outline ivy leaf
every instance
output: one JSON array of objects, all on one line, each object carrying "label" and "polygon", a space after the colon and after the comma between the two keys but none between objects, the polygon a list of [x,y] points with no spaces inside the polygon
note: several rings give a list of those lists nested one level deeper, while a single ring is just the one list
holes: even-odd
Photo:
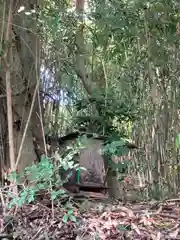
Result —
[{"label": "ivy leaf", "polygon": [[63,217],[63,219],[62,219],[64,223],[67,223],[69,217],[66,213]]}]

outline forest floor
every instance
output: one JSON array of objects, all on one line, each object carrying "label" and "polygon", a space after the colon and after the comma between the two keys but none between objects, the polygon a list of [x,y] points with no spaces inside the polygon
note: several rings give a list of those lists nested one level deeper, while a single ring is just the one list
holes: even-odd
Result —
[{"label": "forest floor", "polygon": [[131,239],[135,240],[139,239],[144,240],[151,240],[180,239],[180,199],[170,199],[162,202],[147,202],[128,204],[129,203],[123,205],[121,202],[112,203],[88,200],[80,203],[73,202],[73,208],[70,212],[76,216],[76,222],[68,221],[64,224],[63,219],[65,212],[63,207],[47,207],[47,205],[40,203],[25,205],[19,209],[15,209],[5,217],[1,216],[0,221],[1,232],[0,239],[39,240],[59,239],[64,240],[102,240],[119,239],[117,240]]}]

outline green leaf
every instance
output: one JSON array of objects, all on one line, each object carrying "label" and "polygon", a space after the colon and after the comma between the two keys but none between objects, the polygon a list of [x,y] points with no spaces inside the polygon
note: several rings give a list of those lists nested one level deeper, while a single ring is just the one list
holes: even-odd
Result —
[{"label": "green leaf", "polygon": [[120,231],[124,231],[131,230],[131,226],[129,225],[123,225],[119,224],[117,227],[118,230]]},{"label": "green leaf", "polygon": [[73,168],[74,162],[75,161],[70,161],[68,162],[69,168]]},{"label": "green leaf", "polygon": [[28,200],[27,198],[29,204],[31,202],[34,201],[35,197],[35,189],[31,189],[33,188],[29,189],[28,196]]},{"label": "green leaf", "polygon": [[45,187],[46,186],[42,183],[38,183],[37,185],[38,189],[44,189]]},{"label": "green leaf", "polygon": [[70,203],[68,203],[65,205],[66,209],[72,209],[73,207],[74,206]]},{"label": "green leaf", "polygon": [[59,192],[57,191],[52,191],[51,194],[51,199],[54,200],[56,199],[59,194]]},{"label": "green leaf", "polygon": [[76,217],[74,215],[70,215],[69,218],[71,221],[76,222]]},{"label": "green leaf", "polygon": [[179,148],[180,148],[180,134],[179,132],[176,138],[176,147]]},{"label": "green leaf", "polygon": [[28,182],[29,181],[36,181],[40,179],[38,178],[40,178],[38,169],[36,165],[34,165],[26,169],[26,174]]},{"label": "green leaf", "polygon": [[64,166],[63,164],[63,168],[65,171],[69,170],[69,166],[70,165],[66,164]]},{"label": "green leaf", "polygon": [[63,189],[59,189],[61,190],[58,190],[59,195],[63,195],[67,192]]},{"label": "green leaf", "polygon": [[15,181],[17,179],[17,175],[16,171],[12,171],[10,174],[9,173],[7,177],[9,181]]},{"label": "green leaf", "polygon": [[45,155],[41,155],[41,156],[40,162],[42,162],[46,161],[47,157]]},{"label": "green leaf", "polygon": [[21,207],[22,207],[23,203],[24,205],[26,201],[25,200],[27,199],[23,198],[19,198],[17,202],[18,206]]},{"label": "green leaf", "polygon": [[117,179],[120,181],[118,182],[123,182],[125,178],[126,177],[124,177]]},{"label": "green leaf", "polygon": [[73,214],[73,210],[71,209],[69,210],[68,211],[68,215],[72,215]]},{"label": "green leaf", "polygon": [[8,203],[8,207],[9,209],[12,208],[15,204],[16,206],[18,202],[18,198],[14,198]]},{"label": "green leaf", "polygon": [[25,199],[27,197],[28,193],[28,189],[26,187],[24,190],[20,192],[20,198]]},{"label": "green leaf", "polygon": [[63,217],[63,219],[62,219],[64,223],[67,223],[69,217],[66,213]]}]

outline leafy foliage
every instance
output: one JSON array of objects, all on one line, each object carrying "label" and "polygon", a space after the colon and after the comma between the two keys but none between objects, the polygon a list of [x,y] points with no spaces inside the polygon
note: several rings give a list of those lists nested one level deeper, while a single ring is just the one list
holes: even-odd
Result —
[{"label": "leafy foliage", "polygon": [[[126,158],[127,154],[128,156],[129,150],[127,146],[126,147],[127,140],[122,138],[120,140],[116,141],[115,138],[113,141],[112,138],[109,138],[108,141],[110,143],[105,143],[105,145],[103,151],[104,155],[106,155],[106,159],[108,160],[108,164],[113,172],[113,170],[117,170],[119,174],[124,173],[122,174],[126,173],[127,175],[128,164],[129,166],[129,161],[128,161],[125,159],[122,161],[120,161],[116,163],[113,160],[112,162],[112,157],[116,156],[118,157],[122,157]],[[122,179],[123,182],[124,178],[124,176]]]},{"label": "leafy foliage", "polygon": [[[96,0],[90,1],[88,8],[84,12],[84,22],[80,22],[74,9],[69,1],[46,0],[41,13],[41,18],[43,30],[45,68],[51,71],[53,76],[46,85],[45,91],[56,97],[60,88],[65,94],[66,103],[62,104],[62,98],[58,100],[57,104],[50,117],[46,115],[47,129],[61,134],[65,132],[67,128],[77,128],[81,125],[85,126],[87,131],[110,136],[118,133],[122,137],[135,138],[144,149],[141,153],[136,155],[132,171],[141,176],[140,168],[143,172],[141,182],[151,181],[158,185],[166,185],[167,192],[172,192],[171,182],[173,181],[175,186],[179,186],[179,177],[174,174],[169,166],[170,160],[172,165],[178,161],[172,142],[176,142],[177,149],[179,145],[179,135],[176,139],[179,119],[179,73],[179,36],[180,32],[179,25],[180,20],[179,9],[179,2],[175,0],[165,1],[161,0],[129,1],[124,0],[118,1],[110,1]],[[93,93],[88,95],[85,90],[75,65],[77,52],[76,35],[78,27],[83,24],[83,35],[85,46],[83,54],[85,67],[89,84],[95,86]],[[112,151],[116,152],[115,146],[111,145]],[[58,105],[62,105],[59,111]],[[117,150],[121,156],[121,150]]]},{"label": "leafy foliage", "polygon": [[[38,164],[35,164],[25,169],[24,172],[19,173],[19,174],[13,171],[8,176],[8,180],[13,181],[23,189],[20,192],[18,197],[13,197],[11,193],[8,195],[12,199],[9,204],[10,209],[14,205],[18,205],[20,208],[24,203],[29,203],[35,200],[36,194],[39,190],[45,190],[50,193],[51,200],[55,200],[59,197],[62,198],[67,197],[66,192],[62,187],[64,183],[68,181],[71,176],[69,173],[64,179],[61,172],[66,172],[70,169],[70,174],[73,169],[77,169],[80,171],[85,169],[79,166],[79,164],[75,162],[74,156],[82,149],[86,146],[79,139],[74,146],[68,148],[67,153],[63,158],[57,153],[54,155],[55,160],[53,164],[53,159],[43,156]],[[68,213],[68,217],[72,220],[73,218],[72,214]],[[24,184],[22,186],[22,180],[24,180]]]},{"label": "leafy foliage", "polygon": [[68,205],[67,203],[65,207],[66,209],[66,213],[63,217],[63,222],[66,223],[67,223],[68,219],[69,220],[73,222],[76,222],[77,220],[75,215],[74,214],[73,208],[72,204],[68,203]]},{"label": "leafy foliage", "polygon": [[[106,96],[101,95],[98,97],[95,96],[90,98],[77,101],[75,105],[78,111],[79,116],[75,117],[75,122],[84,126],[86,126],[89,131],[96,132],[97,134],[101,134],[110,135],[116,132],[119,132],[113,126],[113,122],[116,118],[120,125],[123,121],[127,122],[129,121],[131,122],[137,119],[137,113],[132,109],[134,108],[130,108],[124,103],[118,103],[116,99],[113,98],[112,94],[108,94],[110,95],[105,97]],[[88,108],[94,107],[92,106],[95,105],[97,112],[96,110],[96,115],[90,116],[83,114],[84,113],[82,112]],[[124,133],[121,127],[120,131],[122,136],[125,136],[126,133]],[[92,131],[96,128],[97,129],[96,131]]]}]

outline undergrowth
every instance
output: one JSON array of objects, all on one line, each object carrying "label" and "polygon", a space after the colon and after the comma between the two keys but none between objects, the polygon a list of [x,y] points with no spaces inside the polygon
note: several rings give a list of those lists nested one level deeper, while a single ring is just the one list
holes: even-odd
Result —
[{"label": "undergrowth", "polygon": [[[25,170],[19,173],[15,171],[9,173],[8,178],[9,181],[15,183],[18,187],[18,195],[14,197],[14,193],[11,191],[5,194],[8,200],[8,208],[10,209],[15,206],[21,207],[25,204],[29,204],[34,202],[37,198],[39,192],[44,191],[50,196],[50,201],[52,205],[56,199],[61,204],[61,200],[68,199],[62,207],[65,213],[62,220],[66,223],[68,220],[76,222],[76,218],[75,214],[71,200],[68,196],[67,191],[63,188],[63,184],[67,182],[70,178],[73,170],[82,171],[86,171],[86,169],[80,166],[76,161],[76,157],[80,152],[83,149],[87,147],[86,137],[80,137],[77,141],[73,146],[68,146],[66,150],[62,155],[57,150],[52,157],[42,156],[40,162],[25,168]],[[120,173],[126,171],[128,166],[128,162],[126,161],[115,164],[111,159],[111,156],[115,155],[122,156],[126,155],[128,153],[128,149],[124,145],[126,140],[122,140],[106,143],[102,152],[109,157],[109,166]],[[64,172],[68,174],[63,175]],[[80,179],[76,179],[77,182]]]},{"label": "undergrowth", "polygon": [[[14,194],[11,190],[7,193],[7,197],[9,200],[8,204],[8,208],[12,208],[14,206],[21,207],[25,204],[29,204],[34,202],[39,192],[46,191],[50,197],[52,204],[56,199],[60,200],[68,197],[66,190],[63,188],[63,184],[67,182],[71,176],[73,170],[82,171],[80,170],[86,171],[86,169],[82,167],[77,163],[75,159],[76,155],[80,153],[80,151],[86,147],[86,138],[84,137],[78,140],[73,146],[68,146],[66,150],[62,155],[57,150],[52,157],[50,157],[43,155],[39,163],[26,167],[24,171],[17,173],[15,170],[8,174],[8,180],[14,183],[19,187],[18,196],[14,196]],[[72,205],[70,201],[67,201],[63,208],[65,212],[63,219],[64,223],[69,220],[76,221],[76,219]],[[63,178],[63,172],[67,173],[65,178]]]}]

